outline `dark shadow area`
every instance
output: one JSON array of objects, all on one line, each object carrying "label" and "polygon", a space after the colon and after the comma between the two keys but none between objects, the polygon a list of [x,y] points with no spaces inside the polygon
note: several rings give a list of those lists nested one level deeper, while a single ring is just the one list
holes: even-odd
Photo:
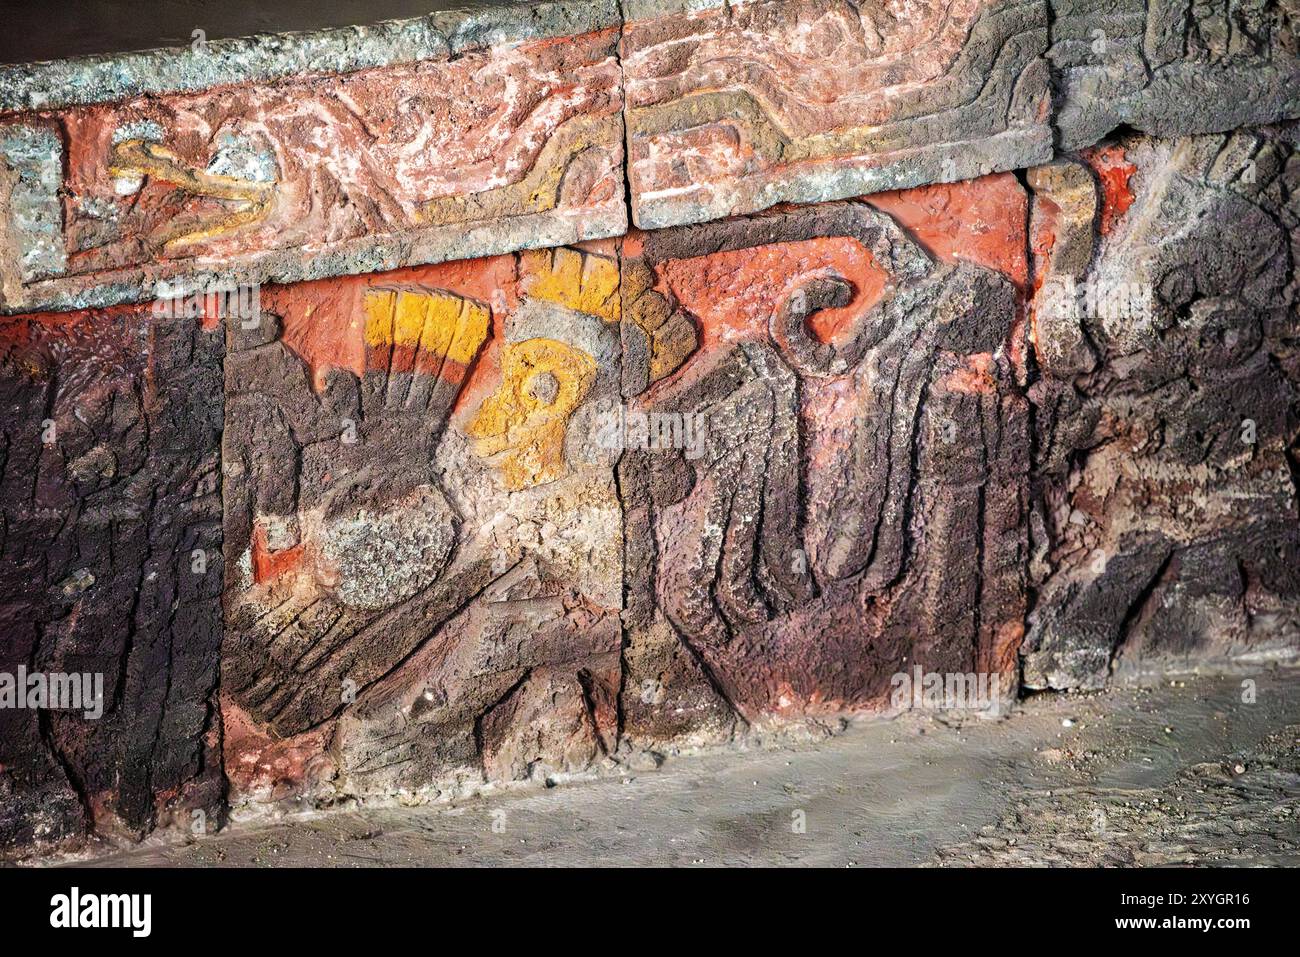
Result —
[{"label": "dark shadow area", "polygon": [[199,29],[208,41],[268,33],[314,30],[421,16],[437,11],[510,4],[519,0],[154,0],[147,2],[116,0],[52,3],[47,0],[6,0],[0,8],[0,62],[9,64],[190,45]]}]

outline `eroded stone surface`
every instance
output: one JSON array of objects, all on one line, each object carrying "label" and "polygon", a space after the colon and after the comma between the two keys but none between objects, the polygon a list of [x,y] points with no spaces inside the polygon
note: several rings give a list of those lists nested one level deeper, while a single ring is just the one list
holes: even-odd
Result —
[{"label": "eroded stone surface", "polygon": [[1094,0],[1047,0],[1052,12],[1052,44],[1049,54],[1058,97],[1053,120],[1066,150],[1089,146],[1122,124],[1159,136],[1178,136],[1226,131],[1244,125],[1273,122],[1300,116],[1300,7],[1292,0],[1153,0],[1113,0],[1101,6]]},{"label": "eroded stone surface", "polygon": [[[1100,687],[1115,664],[1122,669],[1184,668],[1224,659],[1263,659],[1294,654],[1300,622],[1294,454],[1297,431],[1296,310],[1297,176],[1296,130],[1262,129],[1165,141],[1132,136],[1098,154],[1032,171],[1036,255],[1035,342],[1042,378],[1031,391],[1038,423],[1033,574],[1040,587],[1026,647],[1024,678],[1029,687]],[[1109,217],[1101,206],[1118,196],[1130,207]],[[1124,189],[1113,183],[1119,167]]]},{"label": "eroded stone surface", "polygon": [[200,272],[234,277],[245,282],[290,281],[468,257],[620,234],[625,226],[621,79],[614,48],[618,33],[614,28],[570,36],[533,40],[335,76],[313,77],[84,106],[0,120],[0,227],[8,236],[0,249],[1,306],[7,311],[101,305],[152,297],[161,281],[187,282]]},{"label": "eroded stone surface", "polygon": [[1051,133],[1048,126],[1047,11],[1044,3],[996,0],[933,0],[918,4],[850,3],[839,0],[784,0],[780,2],[685,4],[698,12],[682,13],[683,4],[629,3],[621,51],[626,80],[630,183],[635,223],[644,229],[696,222],[764,209],[780,202],[816,202],[931,182],[947,182],[1038,163],[1051,157]]},{"label": "eroded stone surface", "polygon": [[633,410],[669,423],[681,415],[698,430],[695,446],[630,448],[619,465],[626,511],[628,670],[623,707],[629,735],[653,738],[684,708],[716,720],[724,705],[749,722],[884,706],[892,675],[915,664],[937,671],[1013,674],[1022,625],[1028,421],[1007,349],[1018,328],[1016,287],[982,265],[937,261],[890,218],[862,203],[847,203],[767,214],[745,220],[640,234],[625,242],[625,315],[656,316],[659,329],[682,320],[694,325],[699,347],[684,354],[670,341],[671,369],[646,324],[624,321],[625,385]]},{"label": "eroded stone surface", "polygon": [[221,624],[221,533],[218,471],[223,410],[220,387],[221,335],[189,320],[157,320],[145,308],[102,313],[28,317],[0,322],[0,514],[0,670],[12,680],[21,666],[30,674],[101,676],[102,716],[87,718],[85,709],[15,708],[11,699],[0,710],[0,855],[59,843],[88,831],[136,837],[178,815],[189,828],[189,809],[205,810],[214,825],[221,805],[220,723],[215,700]]},{"label": "eroded stone surface", "polygon": [[583,768],[615,745],[620,674],[621,531],[612,464],[616,450],[599,446],[597,421],[618,400],[619,362],[617,323],[593,311],[607,302],[617,262],[602,251],[563,249],[524,257],[506,256],[272,290],[263,327],[237,333],[225,366],[228,409],[225,486],[228,616],[223,669],[225,706],[250,733],[243,749],[227,749],[227,767],[239,799],[282,793],[431,793],[454,777],[515,779]]},{"label": "eroded stone surface", "polygon": [[[345,73],[426,59],[441,59],[492,45],[591,32],[619,24],[619,0],[429,0],[414,19],[385,18],[395,4],[355,3],[351,12],[370,21],[359,25],[346,24],[347,6],[337,4],[287,10],[281,7],[204,10],[206,28],[193,29],[193,12],[178,4],[168,9],[164,18],[144,24],[112,23],[99,35],[85,36],[100,24],[79,11],[41,11],[55,15],[46,19],[48,49],[68,51],[59,33],[72,19],[84,33],[75,40],[105,49],[126,41],[128,51],[63,58],[35,56],[28,36],[11,45],[39,63],[8,60],[0,68],[0,113],[50,109],[127,99],[138,95],[188,92],[237,83],[266,83],[307,74]],[[163,36],[171,41],[187,35],[184,46],[151,50]],[[285,16],[300,25],[291,32],[272,32]],[[311,30],[310,24],[332,21],[345,26]]]}]

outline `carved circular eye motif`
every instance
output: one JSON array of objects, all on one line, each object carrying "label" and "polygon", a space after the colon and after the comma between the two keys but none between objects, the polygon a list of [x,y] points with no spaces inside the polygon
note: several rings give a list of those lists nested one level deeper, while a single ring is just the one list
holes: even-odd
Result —
[{"label": "carved circular eye motif", "polygon": [[545,370],[532,376],[526,386],[527,394],[543,405],[549,405],[554,403],[559,393],[559,382],[553,373]]}]

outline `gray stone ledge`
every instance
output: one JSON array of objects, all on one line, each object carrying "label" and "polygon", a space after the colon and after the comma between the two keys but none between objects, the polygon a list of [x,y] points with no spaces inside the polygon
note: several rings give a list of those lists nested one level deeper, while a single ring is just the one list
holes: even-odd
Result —
[{"label": "gray stone ledge", "polygon": [[471,49],[604,29],[622,22],[617,0],[542,0],[532,4],[485,3],[436,12],[424,17],[339,28],[209,41],[200,48],[184,47],[98,55],[45,62],[0,66],[0,114],[45,110],[115,101],[144,94],[186,93],[234,83],[266,83],[289,77],[333,74],[424,60],[444,60]]}]

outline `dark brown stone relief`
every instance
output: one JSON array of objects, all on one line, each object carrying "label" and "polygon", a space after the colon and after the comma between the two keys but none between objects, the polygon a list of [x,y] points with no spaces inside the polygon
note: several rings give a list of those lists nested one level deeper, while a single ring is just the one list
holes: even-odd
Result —
[{"label": "dark brown stone relief", "polygon": [[101,833],[139,836],[156,825],[175,821],[187,827],[214,824],[221,804],[220,724],[216,700],[222,570],[219,471],[222,401],[220,385],[221,335],[187,319],[156,319],[147,308],[70,316],[23,317],[0,326],[0,404],[4,414],[0,454],[0,673],[81,676],[89,686],[102,681],[102,708],[13,707],[0,708],[0,854],[26,845],[51,846],[93,828]]}]

